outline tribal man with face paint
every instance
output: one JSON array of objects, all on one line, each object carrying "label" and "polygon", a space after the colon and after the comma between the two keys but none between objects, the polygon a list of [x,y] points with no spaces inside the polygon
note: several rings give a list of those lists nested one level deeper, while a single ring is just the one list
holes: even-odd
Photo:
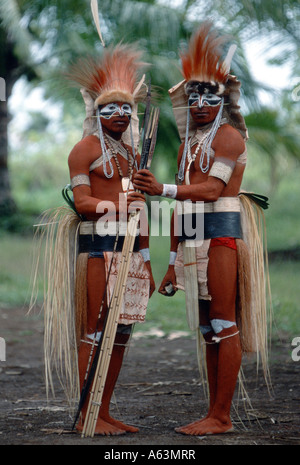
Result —
[{"label": "tribal man with face paint", "polygon": [[[194,311],[198,312],[197,305],[199,300],[199,313],[200,331],[205,342],[210,404],[207,415],[201,419],[176,429],[180,434],[199,435],[224,433],[232,430],[230,410],[241,362],[242,351],[240,333],[237,322],[238,266],[238,251],[246,246],[241,239],[240,218],[240,201],[238,196],[246,164],[246,149],[247,131],[238,104],[240,82],[228,73],[234,48],[229,49],[226,59],[222,62],[220,47],[224,42],[224,37],[218,37],[210,23],[204,23],[191,39],[188,51],[181,55],[184,80],[169,91],[179,132],[183,142],[179,149],[178,160],[178,181],[176,185],[160,184],[152,174],[143,169],[134,176],[134,186],[147,194],[177,199],[177,203],[189,201],[195,209],[199,201],[204,209],[204,234],[201,238],[201,245],[195,248],[198,278],[198,297]],[[172,216],[170,265],[158,291],[162,294],[168,295],[179,289],[187,290],[188,283],[184,279],[184,268],[194,263],[184,263],[182,246],[188,239],[191,244],[192,237],[184,237],[183,227],[178,237],[176,226],[179,216]]]},{"label": "tribal man with face paint", "polygon": [[[134,204],[134,209],[144,207],[145,196],[134,191],[131,181],[133,173],[136,172],[141,157],[136,151],[136,141],[135,137],[137,120],[136,112],[137,104],[145,95],[143,87],[137,79],[141,64],[139,60],[140,55],[133,47],[119,45],[113,49],[107,48],[101,60],[82,60],[70,69],[70,78],[81,87],[87,110],[87,117],[84,124],[85,131],[83,139],[75,145],[69,156],[69,170],[75,206],[78,212],[84,219],[80,226],[79,245],[79,261],[85,262],[87,287],[81,290],[82,295],[87,293],[87,308],[78,308],[81,314],[80,341],[78,352],[79,371],[81,388],[83,386],[94,336],[99,340],[104,323],[109,299],[112,293],[114,281],[110,281],[118,272],[118,262],[126,230],[128,209]],[[109,435],[118,435],[127,432],[137,432],[138,428],[127,425],[111,417],[109,413],[110,400],[122,365],[125,348],[130,336],[133,323],[144,321],[148,300],[155,288],[150,262],[148,230],[145,234],[137,235],[132,256],[124,299],[98,417],[94,434]],[[76,429],[81,432],[87,409],[87,401],[81,411],[81,417]],[[119,234],[115,251],[117,230]],[[103,306],[100,316],[99,311],[103,302]]]}]

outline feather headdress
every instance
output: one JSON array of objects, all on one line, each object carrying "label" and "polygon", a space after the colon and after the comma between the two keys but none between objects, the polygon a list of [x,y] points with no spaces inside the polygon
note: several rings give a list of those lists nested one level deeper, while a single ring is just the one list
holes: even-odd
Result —
[{"label": "feather headdress", "polygon": [[219,36],[212,28],[212,23],[206,21],[194,34],[190,40],[188,50],[181,53],[182,73],[186,81],[186,94],[199,90],[199,82],[204,86],[209,86],[214,93],[219,95],[223,94],[229,72],[232,57],[237,46],[232,44],[225,59],[221,59],[223,52],[223,46],[228,40],[226,36]]},{"label": "feather headdress", "polygon": [[94,107],[117,101],[129,103],[132,106],[145,97],[145,89],[141,84],[139,74],[140,69],[146,65],[140,61],[141,53],[131,45],[119,44],[113,48],[110,47],[104,50],[103,56],[100,58],[89,57],[80,59],[76,64],[72,65],[69,71],[68,76],[71,80],[86,90],[94,101]]},{"label": "feather headdress", "polygon": [[[248,137],[247,130],[244,119],[240,112],[240,107],[238,103],[240,96],[240,90],[241,82],[234,76],[229,74],[233,55],[236,49],[236,45],[231,45],[228,50],[226,57],[222,60],[223,50],[225,45],[228,41],[228,37],[219,35],[213,30],[211,22],[204,22],[194,34],[191,38],[187,50],[181,52],[182,72],[184,80],[179,83],[170,89],[169,92],[179,133],[181,140],[187,139],[187,113],[185,109],[187,104],[187,97],[190,93],[195,92],[202,94],[207,92],[211,92],[224,97],[225,105],[223,111],[223,117],[227,118],[229,124],[236,128],[241,134],[246,141]],[[190,121],[188,130],[190,135],[196,128],[194,121]]]}]

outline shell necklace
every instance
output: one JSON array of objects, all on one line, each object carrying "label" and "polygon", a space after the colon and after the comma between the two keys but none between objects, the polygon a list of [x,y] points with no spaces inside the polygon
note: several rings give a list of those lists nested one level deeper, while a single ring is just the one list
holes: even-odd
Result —
[{"label": "shell necklace", "polygon": [[[186,184],[189,184],[189,178],[190,168],[192,164],[195,160],[198,154],[200,149],[204,144],[204,143],[207,139],[210,133],[211,128],[209,128],[205,131],[200,135],[201,134],[198,133],[203,131],[196,130],[196,131],[193,136],[189,139],[187,153],[188,160],[188,164],[185,175],[185,180]],[[199,141],[195,151],[192,155],[191,151],[191,147],[196,144],[191,142],[195,139]],[[201,170],[204,172],[206,171],[202,169],[203,161],[205,153],[202,154],[201,166]]]},{"label": "shell necklace", "polygon": [[[135,191],[131,180],[133,169],[133,158],[131,154],[127,148],[124,143],[119,143],[113,139],[108,137],[104,135],[105,142],[110,150],[114,159],[119,175],[121,179],[122,189],[124,193],[128,193],[130,191]],[[127,176],[124,176],[123,172],[120,165],[117,154],[120,148],[124,153],[124,149],[126,150],[128,163]]]}]

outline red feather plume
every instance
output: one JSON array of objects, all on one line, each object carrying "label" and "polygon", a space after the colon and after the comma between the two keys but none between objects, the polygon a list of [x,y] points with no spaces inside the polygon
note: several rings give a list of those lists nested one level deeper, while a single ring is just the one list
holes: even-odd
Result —
[{"label": "red feather plume", "polygon": [[222,46],[228,39],[224,36],[218,36],[216,32],[212,30],[212,23],[208,22],[204,22],[201,26],[194,34],[190,40],[188,50],[180,54],[182,65],[182,73],[186,81],[194,80],[207,82],[212,81],[223,83],[227,81],[228,71],[221,60],[222,53],[223,51]]},{"label": "red feather plume", "polygon": [[102,58],[98,59],[91,57],[83,58],[71,67],[67,75],[69,79],[87,90],[95,101],[96,105],[108,103],[114,101],[124,101],[132,104],[140,98],[133,94],[138,82],[140,68],[145,65],[140,60],[142,54],[131,46],[119,44],[115,47],[105,49]]}]

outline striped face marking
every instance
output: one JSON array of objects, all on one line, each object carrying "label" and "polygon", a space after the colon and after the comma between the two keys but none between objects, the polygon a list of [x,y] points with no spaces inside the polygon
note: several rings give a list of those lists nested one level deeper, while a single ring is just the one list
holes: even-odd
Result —
[{"label": "striped face marking", "polygon": [[188,105],[191,106],[197,105],[200,109],[201,108],[206,105],[207,106],[213,106],[213,107],[217,106],[221,104],[222,98],[215,94],[211,93],[200,94],[195,92],[194,92],[189,95]]},{"label": "striped face marking", "polygon": [[110,103],[100,108],[99,114],[101,118],[109,119],[112,117],[117,115],[122,116],[126,116],[129,118],[131,117],[132,111],[131,105],[125,103],[121,105],[120,105],[116,103]]}]

